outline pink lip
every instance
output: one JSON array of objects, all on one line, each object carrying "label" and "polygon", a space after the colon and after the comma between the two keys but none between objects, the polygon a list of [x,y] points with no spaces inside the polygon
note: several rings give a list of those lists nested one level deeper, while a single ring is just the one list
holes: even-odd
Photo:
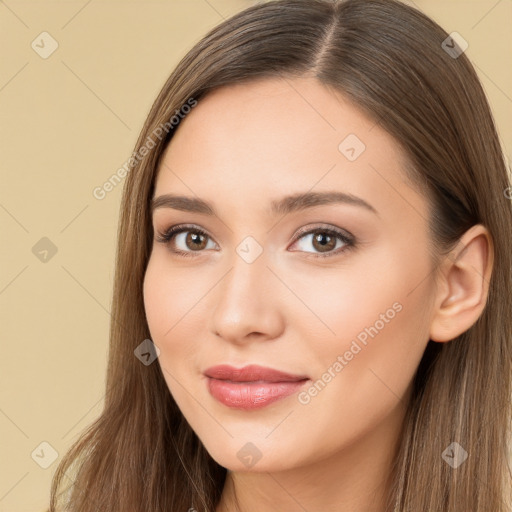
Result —
[{"label": "pink lip", "polygon": [[203,373],[208,377],[207,381],[209,393],[220,402],[229,407],[248,410],[261,408],[294,393],[310,379],[306,376],[290,374],[257,365],[250,365],[240,369],[227,365],[219,365],[208,369]]}]

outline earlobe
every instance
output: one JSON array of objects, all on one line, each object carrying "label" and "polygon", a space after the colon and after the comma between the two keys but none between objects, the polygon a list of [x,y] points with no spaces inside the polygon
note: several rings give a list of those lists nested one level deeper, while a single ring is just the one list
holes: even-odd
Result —
[{"label": "earlobe", "polygon": [[459,243],[454,250],[447,255],[440,268],[439,284],[430,326],[430,339],[439,342],[450,341],[469,329],[477,321],[484,309],[487,299],[490,279],[492,272],[494,257],[494,253],[491,235],[483,225],[479,224],[469,229],[461,238]]}]

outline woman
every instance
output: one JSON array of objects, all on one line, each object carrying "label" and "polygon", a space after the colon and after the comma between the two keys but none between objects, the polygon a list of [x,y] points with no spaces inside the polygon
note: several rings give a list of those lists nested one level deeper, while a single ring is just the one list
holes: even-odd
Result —
[{"label": "woman", "polygon": [[460,38],[452,37],[419,11],[393,0],[278,0],[249,8],[212,29],[180,62],[158,96],[139,137],[123,194],[113,304],[110,350],[104,411],[60,463],[52,487],[51,511],[199,511],[350,510],[354,512],[501,512],[510,511],[510,471],[507,463],[510,419],[512,325],[510,287],[512,268],[510,182],[489,106]]}]

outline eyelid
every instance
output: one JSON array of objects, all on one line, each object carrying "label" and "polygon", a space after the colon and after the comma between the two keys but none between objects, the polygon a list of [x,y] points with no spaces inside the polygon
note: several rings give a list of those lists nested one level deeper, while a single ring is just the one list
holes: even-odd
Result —
[{"label": "eyelid", "polygon": [[299,238],[306,234],[309,234],[313,232],[318,231],[324,230],[327,232],[331,232],[336,235],[346,239],[346,241],[352,241],[356,238],[352,234],[345,230],[334,226],[329,224],[321,223],[317,225],[299,228],[293,236],[294,243]]}]

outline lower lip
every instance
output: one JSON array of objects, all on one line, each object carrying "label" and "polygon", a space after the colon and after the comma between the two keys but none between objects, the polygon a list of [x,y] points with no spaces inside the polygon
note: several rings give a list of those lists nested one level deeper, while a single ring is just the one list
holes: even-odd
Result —
[{"label": "lower lip", "polygon": [[307,380],[288,382],[236,382],[216,379],[208,377],[207,380],[209,392],[217,400],[228,407],[247,410],[259,409],[288,396],[294,393],[304,386]]}]

